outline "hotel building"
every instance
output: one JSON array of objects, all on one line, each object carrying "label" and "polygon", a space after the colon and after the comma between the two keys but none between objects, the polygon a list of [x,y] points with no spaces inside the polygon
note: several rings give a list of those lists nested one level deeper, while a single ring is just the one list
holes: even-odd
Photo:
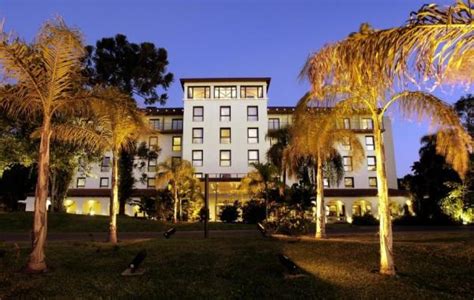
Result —
[{"label": "hotel building", "polygon": [[[294,107],[276,107],[268,106],[268,92],[271,82],[270,78],[182,78],[183,108],[164,108],[148,107],[144,109],[151,127],[157,130],[158,134],[141,138],[150,148],[157,147],[161,150],[157,159],[142,162],[145,167],[135,171],[136,182],[133,197],[138,198],[145,195],[152,196],[156,194],[155,180],[157,165],[168,158],[189,160],[195,168],[195,176],[201,178],[208,173],[210,178],[210,195],[209,200],[211,220],[218,220],[220,208],[237,200],[244,203],[250,197],[237,190],[241,179],[252,169],[251,162],[266,162],[266,153],[273,141],[266,138],[267,132],[291,125]],[[342,121],[343,127],[356,131],[365,149],[366,159],[361,169],[354,170],[352,159],[346,145],[339,145],[339,151],[343,159],[345,173],[340,186],[330,186],[325,179],[325,198],[327,209],[328,221],[351,221],[353,215],[362,215],[368,212],[376,216],[378,207],[373,128],[372,119],[362,116],[353,116]],[[72,183],[65,203],[68,213],[108,215],[111,175],[110,165],[111,156],[106,154],[101,163],[92,166],[87,173],[79,169]],[[385,144],[387,173],[390,199],[394,213],[401,213],[403,207],[409,200],[405,192],[398,190],[391,123],[389,118],[385,118],[383,136]],[[26,201],[26,210],[32,210],[34,197],[28,197]],[[126,213],[133,216],[138,209],[127,204]],[[289,178],[289,184],[296,179]]]}]

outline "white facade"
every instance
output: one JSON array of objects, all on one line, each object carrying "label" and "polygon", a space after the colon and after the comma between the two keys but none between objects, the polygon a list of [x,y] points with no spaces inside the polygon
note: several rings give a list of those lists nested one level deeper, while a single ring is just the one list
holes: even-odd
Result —
[{"label": "white facade", "polygon": [[[159,131],[158,135],[142,137],[139,142],[145,142],[149,148],[157,144],[160,149],[157,161],[143,161],[144,168],[136,168],[134,174],[136,179],[134,199],[146,194],[153,194],[155,187],[156,165],[170,158],[180,158],[190,161],[196,169],[196,177],[201,177],[207,173],[211,179],[210,204],[210,220],[218,220],[219,208],[236,200],[241,201],[249,200],[235,191],[241,178],[252,170],[251,162],[265,162],[267,151],[272,143],[266,137],[267,131],[287,126],[292,122],[293,107],[268,107],[268,93],[270,78],[190,78],[181,80],[183,91],[183,108],[156,108],[150,107],[145,109],[150,125]],[[376,179],[372,127],[371,120],[363,116],[355,116],[343,121],[344,126],[355,131],[365,149],[366,160],[359,169],[352,168],[350,153],[343,144],[339,146],[340,153],[344,158],[346,169],[343,182],[338,186],[326,186],[329,219],[350,221],[354,215],[368,212],[377,215]],[[66,203],[69,213],[86,214],[108,214],[111,178],[110,165],[90,164],[87,172],[79,169],[72,183]],[[399,210],[408,200],[405,194],[397,190],[397,183],[391,123],[390,118],[385,118],[383,138],[385,143],[386,165],[390,195],[394,205],[394,210]],[[34,197],[28,197],[27,202],[27,210],[32,210]],[[127,215],[134,215],[138,209],[126,206]],[[112,156],[106,153],[104,162]],[[137,158],[137,166],[142,163]]]}]

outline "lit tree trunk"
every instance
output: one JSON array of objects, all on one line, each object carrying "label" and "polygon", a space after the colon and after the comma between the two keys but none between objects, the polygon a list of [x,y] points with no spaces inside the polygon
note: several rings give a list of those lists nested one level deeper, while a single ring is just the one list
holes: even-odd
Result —
[{"label": "lit tree trunk", "polygon": [[43,121],[40,144],[38,163],[38,175],[35,193],[34,214],[33,234],[32,251],[29,257],[26,271],[35,272],[45,271],[47,267],[45,260],[44,250],[47,233],[47,202],[48,192],[49,170],[50,149],[51,127],[50,118],[46,117]]},{"label": "lit tree trunk", "polygon": [[322,160],[318,152],[317,162],[316,183],[316,229],[315,238],[317,239],[326,238],[325,225],[325,211],[324,198],[324,194],[323,185],[324,187],[323,178],[323,167]]},{"label": "lit tree trunk", "polygon": [[178,191],[176,185],[176,183],[173,184],[174,200],[174,204],[173,221],[175,223],[177,223],[178,219]]},{"label": "lit tree trunk", "polygon": [[110,202],[110,208],[109,212],[110,216],[109,231],[109,242],[115,244],[118,242],[117,235],[117,217],[118,195],[118,151],[114,150],[112,156],[113,154],[112,163],[112,188]]},{"label": "lit tree trunk", "polygon": [[375,153],[376,155],[376,169],[379,204],[379,218],[380,226],[379,230],[380,246],[380,273],[387,275],[395,275],[395,270],[393,256],[393,238],[391,222],[391,217],[389,207],[389,201],[388,188],[385,164],[385,159],[384,144],[382,134],[383,115],[377,115],[373,118],[374,124]]},{"label": "lit tree trunk", "polygon": [[264,185],[265,199],[265,221],[268,221],[269,212],[268,205],[268,187],[266,181]]}]

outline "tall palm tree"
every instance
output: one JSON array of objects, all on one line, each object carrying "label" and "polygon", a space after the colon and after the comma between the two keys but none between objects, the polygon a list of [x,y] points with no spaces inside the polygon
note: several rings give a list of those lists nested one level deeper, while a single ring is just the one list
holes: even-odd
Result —
[{"label": "tall palm tree", "polygon": [[84,98],[81,89],[81,59],[84,53],[81,36],[79,32],[66,26],[65,22],[59,19],[46,22],[38,33],[34,43],[29,44],[5,32],[0,25],[0,67],[4,80],[0,96],[0,106],[11,116],[39,120],[42,124],[39,130],[40,142],[38,158],[38,174],[35,195],[32,251],[30,255],[26,270],[33,272],[40,272],[46,270],[44,249],[47,232],[47,207],[49,166],[50,154],[50,143],[52,132],[52,126],[56,117],[60,116],[64,117],[75,113],[82,107],[86,107],[83,103]]},{"label": "tall palm tree", "polygon": [[265,202],[265,206],[266,220],[268,220],[269,212],[269,198],[270,190],[278,185],[278,169],[272,164],[268,162],[266,163],[259,163],[252,163],[251,165],[255,170],[250,172],[242,179],[241,184],[241,189],[254,192],[263,194]]},{"label": "tall palm tree", "polygon": [[[452,108],[447,104],[428,93],[402,90],[410,84],[420,86],[429,84],[431,88],[443,83],[454,84],[472,84],[472,75],[474,38],[473,40],[474,26],[471,3],[459,1],[449,8],[441,8],[435,5],[424,6],[416,13],[412,13],[409,21],[405,26],[376,31],[366,24],[361,25],[360,31],[339,42],[325,46],[309,58],[301,74],[309,79],[314,97],[321,99],[328,99],[337,104],[338,109],[347,113],[365,113],[371,116],[373,124],[376,158],[376,169],[378,184],[380,231],[380,274],[395,275],[395,267],[393,257],[393,239],[390,215],[383,135],[383,119],[389,107],[397,103],[401,116],[412,119],[429,119],[433,129],[438,129],[437,138],[437,152],[444,157],[462,177],[468,169],[469,157],[468,153],[472,148],[472,138],[465,132]],[[465,63],[472,67],[464,68]]]},{"label": "tall palm tree", "polygon": [[[156,186],[159,188],[165,185],[169,185],[171,191],[173,195],[173,221],[175,224],[178,220],[178,212],[181,206],[180,191],[186,190],[187,191],[192,187],[197,187],[197,184],[195,183],[198,179],[194,177],[194,168],[190,162],[186,160],[174,161],[170,158],[165,161],[159,164],[157,170],[157,182]],[[194,196],[194,194],[190,196]]]},{"label": "tall palm tree", "polygon": [[[341,170],[341,164],[337,163],[340,158],[338,147],[342,144],[350,145],[348,150],[351,155],[353,163],[353,168],[356,169],[361,166],[364,156],[364,149],[357,136],[353,131],[345,129],[338,124],[341,118],[337,111],[322,107],[307,109],[305,103],[306,97],[299,101],[304,105],[298,109],[295,116],[291,142],[285,154],[285,158],[290,161],[289,164],[295,164],[292,161],[293,157],[301,156],[312,157],[316,163],[316,228],[315,239],[326,238],[325,227],[325,222],[324,185],[323,179],[325,175],[340,181],[342,177]],[[336,171],[334,172],[327,172],[332,169]]]},{"label": "tall palm tree", "polygon": [[276,130],[270,131],[267,134],[267,138],[274,139],[276,142],[268,149],[267,154],[267,159],[275,166],[276,166],[279,172],[282,179],[284,189],[286,188],[287,166],[283,165],[283,153],[285,149],[289,144],[291,139],[291,134],[290,127],[283,127],[285,128],[280,128]]}]

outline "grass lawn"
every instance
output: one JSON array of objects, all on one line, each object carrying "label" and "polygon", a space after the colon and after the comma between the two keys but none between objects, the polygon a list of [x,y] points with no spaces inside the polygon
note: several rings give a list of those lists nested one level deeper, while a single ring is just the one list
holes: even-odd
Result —
[{"label": "grass lawn", "polygon": [[[108,216],[95,216],[79,215],[60,213],[50,213],[48,216],[48,232],[108,232]],[[118,216],[118,228],[119,232],[157,232],[170,228],[170,223],[166,223],[155,221],[124,216]],[[0,232],[28,232],[32,230],[33,214],[24,212],[16,212],[14,213],[0,213]],[[255,225],[239,224],[229,224],[218,222],[214,223],[210,223],[210,230],[222,230],[255,229]],[[172,225],[181,231],[190,230],[202,230],[204,224],[198,223],[182,223],[180,224]]]},{"label": "grass lawn", "polygon": [[[471,232],[458,232],[447,233],[425,232],[396,234],[395,252],[399,277],[387,278],[371,272],[378,265],[378,246],[372,233],[364,237],[322,241],[302,240],[298,242],[270,239],[237,237],[202,239],[177,238],[168,240],[162,239],[143,241],[125,242],[115,249],[104,244],[88,242],[50,242],[47,249],[47,260],[52,272],[42,275],[27,275],[16,272],[25,263],[28,249],[22,248],[20,257],[16,258],[12,243],[0,245],[7,252],[0,260],[0,298],[20,297],[99,298],[126,297],[161,298],[208,298],[212,299],[255,298],[373,298],[424,299],[449,298],[472,299],[474,295],[474,239]],[[144,263],[147,273],[141,277],[121,277],[120,273],[140,249],[147,249],[148,255]],[[283,253],[293,259],[308,275],[300,278],[284,278],[285,269],[277,259],[277,253]]]}]

